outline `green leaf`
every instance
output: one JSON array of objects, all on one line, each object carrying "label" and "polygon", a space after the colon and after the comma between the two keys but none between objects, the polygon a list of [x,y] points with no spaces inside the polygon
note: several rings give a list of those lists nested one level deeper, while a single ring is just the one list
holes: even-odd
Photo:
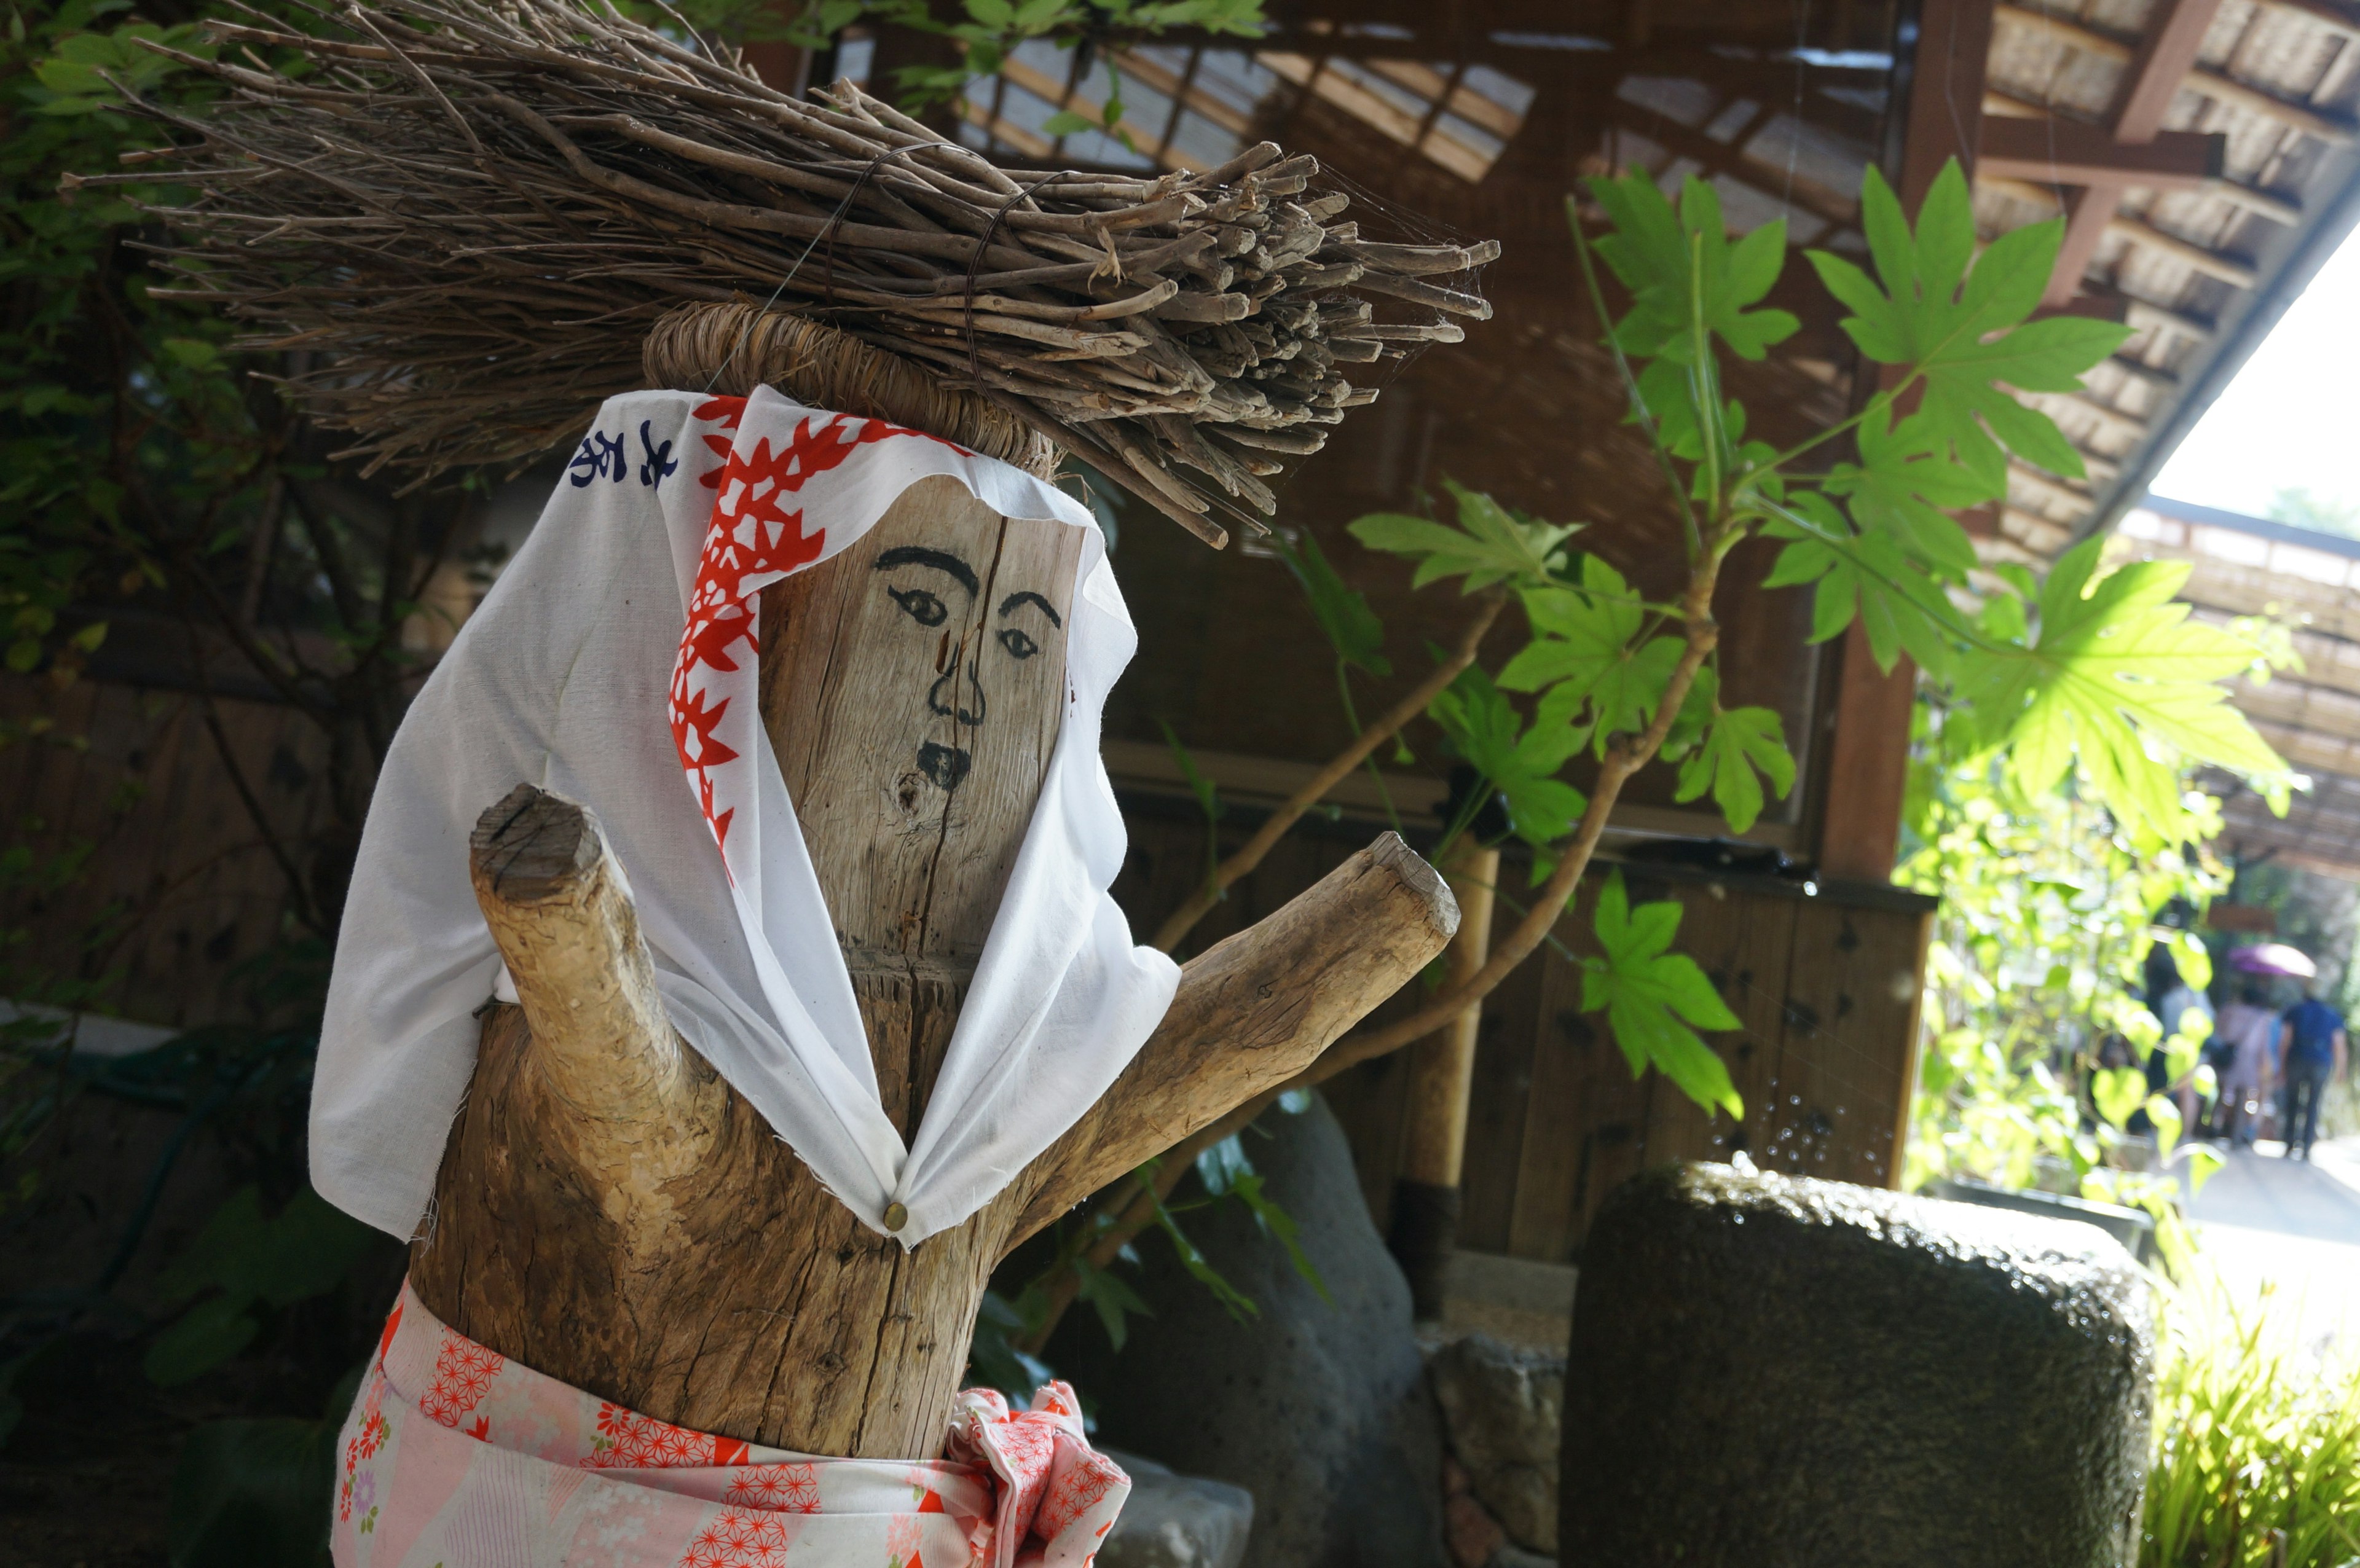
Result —
[{"label": "green leaf", "polygon": [[1657,755],[1666,761],[1679,761],[1701,743],[1719,711],[1719,678],[1710,662],[1699,667],[1678,714],[1668,730]]},{"label": "green leaf", "polygon": [[2093,1105],[2101,1116],[2117,1127],[2124,1125],[2143,1106],[2148,1096],[2147,1077],[2143,1069],[2132,1066],[2095,1072],[2092,1076],[2091,1087]]},{"label": "green leaf", "polygon": [[1962,583],[1980,563],[1971,539],[1946,510],[1975,506],[2005,493],[1949,455],[1950,443],[1941,439],[1931,422],[1916,415],[1889,430],[1887,411],[1875,409],[1856,428],[1862,463],[1837,463],[1825,483],[1829,493],[1850,496],[1852,516],[1863,532],[1885,531],[1911,560],[1949,581]]},{"label": "green leaf", "polygon": [[214,365],[220,359],[219,352],[214,344],[201,339],[186,337],[168,337],[162,341],[161,347],[169,358],[186,367],[202,369]]},{"label": "green leaf", "polygon": [[1349,524],[1349,531],[1363,546],[1418,561],[1412,586],[1420,587],[1450,576],[1465,576],[1462,591],[1471,593],[1502,582],[1538,584],[1550,579],[1563,545],[1579,526],[1550,525],[1518,517],[1484,494],[1467,489],[1446,477],[1444,485],[1457,501],[1458,522],[1456,528],[1404,514],[1372,514]]},{"label": "green leaf", "polygon": [[2081,475],[2080,458],[2048,417],[2020,403],[2011,390],[2060,392],[2078,388],[2082,374],[2111,354],[2130,333],[2126,327],[2074,316],[2030,321],[2062,240],[2061,222],[2037,223],[2002,236],[1961,277],[1973,232],[1971,199],[1954,159],[1929,191],[1913,234],[1890,187],[1872,166],[1863,190],[1862,216],[1879,278],[1874,282],[1856,265],[1825,252],[1810,252],[1809,259],[1830,293],[1853,311],[1841,324],[1865,355],[1884,363],[1907,366],[1923,389],[1917,413],[1930,441],[1942,444],[1995,495],[2005,485],[2006,450],[2070,478]]},{"label": "green leaf", "polygon": [[334,1290],[370,1247],[376,1234],[366,1225],[336,1209],[306,1185],[270,1225],[263,1255],[248,1263],[249,1277],[257,1292],[272,1305],[283,1307]]},{"label": "green leaf", "polygon": [[1950,680],[1958,666],[1957,642],[1965,629],[1939,583],[1918,570],[1888,530],[1855,535],[1823,495],[1805,490],[1794,493],[1765,531],[1768,536],[1796,539],[1782,553],[1765,586],[1782,586],[1816,582],[1811,641],[1824,641],[1844,631],[1857,614],[1880,669],[1889,671],[1905,650],[1937,680]]},{"label": "green leaf", "polygon": [[1182,776],[1208,823],[1218,822],[1225,814],[1226,807],[1220,800],[1216,783],[1201,772],[1168,722],[1159,720],[1169,747]]},{"label": "green leaf", "polygon": [[1618,1044],[1636,1077],[1652,1062],[1700,1106],[1742,1119],[1744,1107],[1723,1062],[1699,1038],[1695,1029],[1723,1030],[1743,1027],[1698,965],[1686,955],[1667,952],[1681,918],[1681,907],[1671,899],[1631,908],[1619,868],[1600,891],[1593,927],[1603,956],[1584,959],[1583,1012],[1604,1010]]},{"label": "green leaf", "polygon": [[2253,646],[2226,630],[2191,618],[2190,605],[2173,600],[2191,569],[2186,562],[2140,561],[2099,575],[2103,539],[2092,539],[2062,556],[2040,590],[2038,635],[2029,646],[2002,648],[1973,660],[1958,685],[1961,697],[1973,707],[1977,731],[1985,747],[2007,746],[2009,777],[2030,798],[2044,796],[2072,768],[2078,781],[2141,836],[2174,844],[2186,835],[2178,770],[2188,762],[2208,763],[2245,775],[2282,775],[2286,766],[2234,706],[2220,681],[2247,668]]},{"label": "green leaf", "polygon": [[1236,1322],[1245,1322],[1259,1314],[1257,1303],[1239,1291],[1204,1258],[1200,1250],[1188,1239],[1167,1207],[1159,1203],[1156,1206],[1157,1223],[1169,1240],[1185,1270],[1213,1295]]},{"label": "green leaf", "polygon": [[170,1303],[180,1302],[211,1287],[228,1288],[249,1298],[260,1292],[253,1276],[269,1244],[268,1224],[261,1214],[259,1190],[248,1185],[224,1201],[184,1250],[160,1271],[155,1283],[158,1300]]},{"label": "green leaf", "polygon": [[1593,177],[1589,188],[1609,218],[1610,230],[1594,243],[1596,251],[1633,296],[1633,309],[1614,326],[1615,338],[1628,354],[1694,365],[1699,355],[1691,311],[1692,280],[1699,281],[1705,332],[1719,338],[1742,358],[1756,360],[1799,328],[1798,319],[1785,310],[1748,309],[1770,291],[1783,267],[1786,242],[1783,219],[1759,226],[1732,245],[1717,193],[1708,182],[1690,175],[1684,182],[1676,212],[1653,179],[1637,169],[1618,177]]},{"label": "green leaf", "polygon": [[1479,667],[1469,667],[1427,709],[1459,756],[1480,771],[1506,800],[1511,824],[1519,838],[1537,847],[1553,843],[1569,833],[1588,804],[1582,791],[1555,777],[1588,737],[1588,731],[1544,713],[1528,729],[1488,674]]},{"label": "green leaf", "polygon": [[165,1515],[169,1563],[183,1568],[311,1568],[324,1558],[323,1527],[334,1491],[336,1448],[343,1412],[331,1419],[264,1418],[203,1421],[188,1432],[170,1475]]},{"label": "green leaf", "polygon": [[232,1294],[212,1296],[190,1309],[149,1344],[142,1366],[149,1379],[162,1388],[185,1383],[227,1362],[252,1342],[260,1328],[251,1311],[251,1298]]},{"label": "green leaf", "polygon": [[1795,765],[1783,739],[1783,725],[1778,713],[1765,707],[1745,707],[1732,710],[1716,710],[1703,745],[1680,766],[1676,799],[1683,802],[1699,798],[1709,788],[1732,832],[1743,834],[1757,822],[1765,801],[1761,778],[1766,778],[1782,800],[1793,787]]},{"label": "green leaf", "polygon": [[1233,1134],[1199,1152],[1194,1162],[1196,1170],[1207,1191],[1216,1196],[1228,1195],[1238,1177],[1253,1175],[1254,1168],[1243,1149],[1241,1135]]},{"label": "green leaf", "polygon": [[1040,126],[1040,134],[1054,137],[1074,136],[1101,129],[1099,123],[1071,110],[1061,110],[1047,118]]},{"label": "green leaf", "polygon": [[334,1289],[367,1248],[374,1233],[366,1226],[343,1214],[306,1186],[275,1219],[263,1219],[257,1190],[247,1186],[224,1202],[185,1251],[158,1277],[160,1299],[178,1301],[213,1287],[241,1301],[264,1300],[275,1306],[285,1306]]},{"label": "green leaf", "polygon": [[985,1291],[968,1351],[968,1364],[975,1375],[1016,1400],[1027,1400],[1037,1388],[1054,1376],[1054,1370],[1039,1358],[1017,1347],[1018,1339],[1037,1330],[1045,1318],[1046,1299],[1038,1284],[1027,1288],[1013,1303],[997,1291]]},{"label": "green leaf", "polygon": [[1233,1194],[1247,1205],[1265,1235],[1281,1243],[1295,1270],[1330,1307],[1335,1305],[1334,1298],[1301,1243],[1298,1223],[1274,1200],[1265,1194],[1262,1177],[1250,1171],[1234,1180]]},{"label": "green leaf", "polygon": [[1121,1351],[1127,1336],[1127,1316],[1132,1313],[1153,1316],[1152,1309],[1123,1279],[1110,1271],[1096,1268],[1078,1256],[1071,1260],[1077,1280],[1076,1298],[1090,1304],[1096,1310],[1113,1349]]},{"label": "green leaf", "polygon": [[1540,712],[1543,718],[1570,725],[1588,709],[1587,729],[1601,753],[1610,734],[1644,726],[1661,701],[1684,647],[1679,638],[1663,636],[1637,643],[1645,611],[1615,569],[1594,555],[1582,559],[1580,589],[1555,586],[1526,591],[1523,599],[1536,638],[1513,657],[1501,672],[1500,684],[1513,691],[1548,690]]},{"label": "green leaf", "polygon": [[1315,616],[1340,660],[1380,678],[1391,675],[1393,667],[1382,652],[1384,626],[1363,593],[1346,585],[1327,559],[1315,538],[1306,532],[1300,535],[1299,544],[1290,542],[1284,531],[1271,536],[1283,559],[1302,587]]}]

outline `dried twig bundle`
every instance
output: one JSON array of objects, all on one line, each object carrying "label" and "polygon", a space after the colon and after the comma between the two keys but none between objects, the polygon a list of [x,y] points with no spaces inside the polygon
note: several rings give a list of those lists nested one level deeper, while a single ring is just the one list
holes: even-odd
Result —
[{"label": "dried twig bundle", "polygon": [[1498,248],[1365,242],[1313,161],[1263,142],[1211,171],[1159,177],[1001,169],[847,82],[802,103],[761,84],[722,46],[694,46],[578,0],[378,0],[325,14],[321,37],[290,32],[267,16],[213,27],[244,63],[174,56],[228,89],[202,118],[138,105],[190,139],[162,155],[201,195],[163,213],[183,240],[166,254],[188,287],[262,329],[246,346],[320,352],[297,386],[320,416],[361,435],[352,455],[422,470],[525,457],[564,437],[603,396],[639,385],[642,339],[658,318],[689,301],[764,306],[814,318],[985,397],[1217,544],[1227,536],[1207,515],[1269,513],[1281,457],[1315,452],[1346,409],[1371,400],[1383,362],[1463,334],[1450,316],[1489,316],[1471,276]]}]

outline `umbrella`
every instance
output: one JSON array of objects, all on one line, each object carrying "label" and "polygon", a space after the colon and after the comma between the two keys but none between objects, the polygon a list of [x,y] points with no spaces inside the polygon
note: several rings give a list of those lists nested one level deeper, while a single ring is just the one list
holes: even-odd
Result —
[{"label": "umbrella", "polygon": [[2312,978],[2317,973],[2315,964],[2297,949],[2283,943],[2265,943],[2236,950],[2230,954],[2228,961],[2232,968],[2248,974]]}]

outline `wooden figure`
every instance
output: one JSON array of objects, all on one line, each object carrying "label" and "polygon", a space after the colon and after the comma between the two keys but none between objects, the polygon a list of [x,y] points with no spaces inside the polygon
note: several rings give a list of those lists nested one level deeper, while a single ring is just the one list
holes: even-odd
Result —
[{"label": "wooden figure", "polygon": [[[431,1226],[412,1247],[411,1280],[424,1305],[455,1330],[537,1370],[665,1421],[813,1454],[924,1460],[938,1454],[987,1279],[1009,1250],[1095,1191],[1297,1072],[1445,948],[1459,914],[1443,879],[1390,833],[1279,911],[1189,962],[1164,1020],[1098,1103],[974,1215],[910,1248],[861,1225],[668,1024],[631,905],[591,815],[524,785],[486,811],[471,845],[475,891],[520,998],[486,1013],[475,1079],[442,1159]],[[1074,525],[999,517],[954,480],[914,485],[864,538],[832,559],[766,592],[761,710],[854,982],[886,1111],[905,1138],[916,1129],[1045,774],[1064,707],[1064,641],[1081,542]],[[936,393],[922,409],[852,407],[973,443],[991,408]],[[827,367],[798,363],[725,363],[733,387],[768,378],[792,394]],[[655,385],[712,385],[714,367],[669,365]],[[1032,464],[1054,457],[1014,425],[1005,454]]]}]

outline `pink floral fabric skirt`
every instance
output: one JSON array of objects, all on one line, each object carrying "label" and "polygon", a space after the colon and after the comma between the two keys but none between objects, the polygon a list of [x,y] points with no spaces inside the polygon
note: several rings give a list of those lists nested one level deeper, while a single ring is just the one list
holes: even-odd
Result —
[{"label": "pink floral fabric skirt", "polygon": [[1086,1568],[1131,1490],[1124,1472],[1088,1445],[1076,1398],[1062,1382],[1044,1385],[1028,1410],[1013,1411],[995,1390],[960,1394],[945,1459],[925,1463],[811,1457],[659,1422],[508,1360],[436,1321],[404,1284],[341,1438],[331,1546],[337,1568]]}]

